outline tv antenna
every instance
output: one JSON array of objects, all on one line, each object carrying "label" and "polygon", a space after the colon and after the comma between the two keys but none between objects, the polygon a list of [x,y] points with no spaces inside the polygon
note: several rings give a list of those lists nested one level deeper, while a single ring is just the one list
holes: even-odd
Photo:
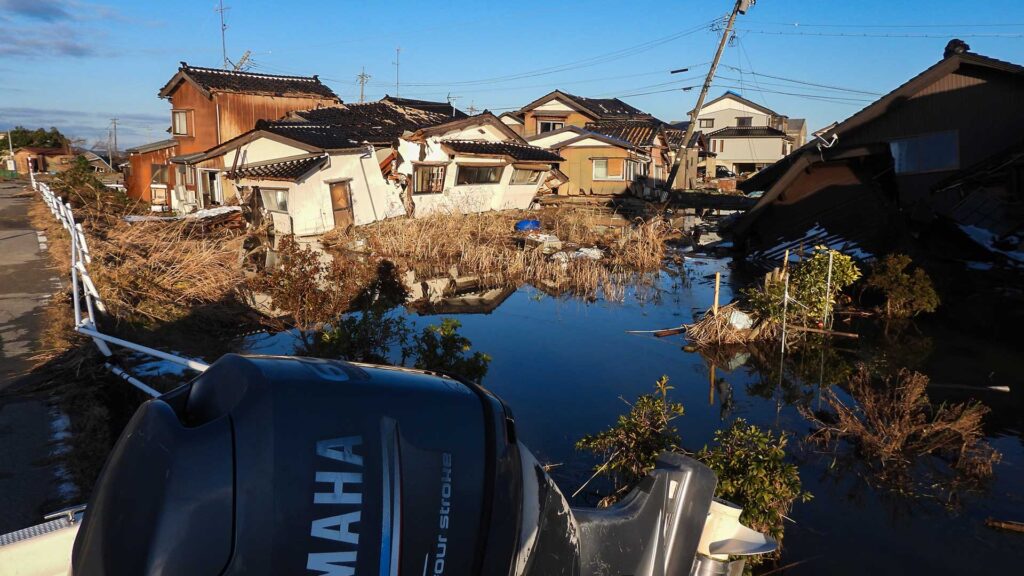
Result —
[{"label": "tv antenna", "polygon": [[396,46],[396,59],[393,63],[396,69],[396,84],[395,97],[399,97],[400,77],[399,73],[400,71],[400,56],[401,48]]},{"label": "tv antenna", "polygon": [[219,0],[219,7],[214,10],[220,14],[222,45],[222,54],[223,62],[222,66],[226,71],[230,65],[227,55],[226,48],[226,31],[228,27],[225,21],[225,12],[231,9],[228,7],[224,7],[223,0]]}]

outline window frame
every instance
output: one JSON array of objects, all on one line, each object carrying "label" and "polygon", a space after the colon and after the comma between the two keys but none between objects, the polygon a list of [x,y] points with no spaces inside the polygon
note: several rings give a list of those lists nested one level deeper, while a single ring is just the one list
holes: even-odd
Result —
[{"label": "window frame", "polygon": [[[541,176],[544,170],[527,168],[518,168],[513,166],[513,170],[509,184],[512,185],[539,185],[540,183]],[[517,182],[517,175],[522,173],[530,173],[530,177],[525,181]]]},{"label": "window frame", "polygon": [[[626,158],[611,158],[605,157],[603,158],[592,158],[592,180],[597,181],[618,182],[625,181],[626,166]],[[609,170],[611,165],[609,161],[612,160],[621,161],[620,172],[617,176],[609,176]],[[605,167],[605,176],[598,176],[598,162],[603,162]]]},{"label": "window frame", "polygon": [[[537,119],[537,134],[542,134],[559,130],[565,127],[565,120],[555,120]],[[551,126],[549,130],[543,130],[542,127],[545,123]],[[552,126],[558,124],[557,128]]]},{"label": "window frame", "polygon": [[[447,164],[442,164],[413,163],[413,170],[412,195],[426,195],[443,194],[445,187],[445,182],[447,175]],[[418,174],[421,169],[427,169],[431,171],[440,170],[440,178],[436,181],[440,184],[437,190],[423,190],[419,189],[419,176]]]},{"label": "window frame", "polygon": [[[504,165],[496,164],[468,164],[456,164],[457,168],[455,182],[455,187],[466,186],[478,186],[497,185],[501,182],[504,170]],[[496,179],[492,181],[482,181],[462,182],[462,175],[464,170],[470,171],[471,170],[480,170],[482,169],[490,169],[495,171]]]},{"label": "window frame", "polygon": [[[272,187],[268,188],[260,187],[261,201],[263,205],[263,208],[269,212],[275,212],[289,214],[290,196],[290,189],[286,188],[278,188]],[[275,207],[271,208],[268,204],[266,195],[268,193],[275,193],[274,200]],[[280,196],[278,196],[283,193],[285,197],[284,209],[281,209]]]},{"label": "window frame", "polygon": [[[942,172],[947,172],[959,170],[961,165],[959,131],[955,129],[923,133],[894,139],[889,142],[890,150],[894,163],[894,173],[898,176],[904,176]],[[926,165],[922,167],[916,165],[910,170],[901,165],[906,163],[910,149],[899,150],[900,146],[904,146],[916,142],[920,144],[927,138],[951,137],[953,145],[951,163],[944,165]],[[939,156],[933,153],[925,154],[918,150],[918,157],[912,159],[919,161],[924,158],[934,159]]]},{"label": "window frame", "polygon": [[[150,177],[150,185],[156,185],[166,187],[169,185],[169,167],[165,164],[150,163],[151,170]],[[159,181],[156,179],[158,174],[163,174],[163,179]]]},{"label": "window frame", "polygon": [[[172,109],[172,117],[171,130],[172,136],[192,136],[192,130],[191,132],[192,124],[190,110],[176,109]],[[185,128],[185,132],[178,132],[176,118],[180,115],[184,117]]]},{"label": "window frame", "polygon": [[702,118],[698,120],[698,127],[703,129],[706,128],[714,128],[714,118]]},{"label": "window frame", "polygon": [[740,117],[735,117],[736,123],[736,127],[753,127],[753,116],[742,116]]}]

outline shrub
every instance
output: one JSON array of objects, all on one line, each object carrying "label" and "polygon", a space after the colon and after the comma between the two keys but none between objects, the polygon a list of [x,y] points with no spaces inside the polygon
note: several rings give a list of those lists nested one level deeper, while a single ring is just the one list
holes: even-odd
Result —
[{"label": "shrub", "polygon": [[763,430],[741,419],[736,419],[728,429],[716,431],[714,438],[715,445],[710,448],[705,446],[695,457],[710,467],[718,477],[716,495],[744,507],[741,522],[755,529],[769,534],[781,544],[784,530],[783,522],[796,500],[807,501],[813,496],[802,489],[797,467],[785,461],[787,437],[784,433],[776,437],[771,431]]},{"label": "shrub", "polygon": [[656,457],[663,452],[680,450],[680,438],[671,421],[685,413],[682,403],[670,402],[666,393],[674,387],[668,386],[668,376],[662,376],[655,384],[655,393],[640,395],[632,405],[628,413],[619,416],[616,424],[608,429],[595,435],[585,436],[576,443],[576,450],[588,451],[600,456],[606,460],[595,468],[595,472],[610,476],[615,492],[601,502],[605,505],[614,502],[617,497],[654,467]]},{"label": "shrub", "polygon": [[281,265],[268,273],[256,278],[251,286],[253,290],[265,292],[272,298],[274,307],[291,314],[294,326],[304,330],[337,319],[347,310],[350,298],[345,291],[345,272],[339,261],[333,258],[322,258],[320,253],[307,247],[302,247],[290,236],[282,240],[280,252]]},{"label": "shrub", "polygon": [[908,318],[924,312],[933,312],[941,302],[935,290],[930,278],[922,268],[915,268],[910,274],[906,269],[913,263],[909,256],[901,254],[890,254],[877,263],[867,281],[867,287],[881,292],[886,298],[885,316],[889,318]]},{"label": "shrub", "polygon": [[[787,323],[819,324],[834,307],[837,296],[860,277],[861,273],[851,257],[840,252],[823,246],[815,246],[810,256],[793,265],[789,271],[789,284],[788,291],[791,301],[786,310]],[[763,287],[750,288],[743,291],[752,309],[761,320],[773,323],[781,323],[783,319],[783,296],[786,290],[784,279],[766,281]],[[831,274],[829,268],[830,254],[832,259]]]},{"label": "shrub", "polygon": [[481,381],[487,372],[491,357],[480,352],[469,353],[471,349],[471,341],[458,333],[461,323],[456,319],[444,318],[440,326],[430,325],[414,338],[409,354],[416,358],[414,367],[422,369],[433,370],[455,374],[476,382]]}]

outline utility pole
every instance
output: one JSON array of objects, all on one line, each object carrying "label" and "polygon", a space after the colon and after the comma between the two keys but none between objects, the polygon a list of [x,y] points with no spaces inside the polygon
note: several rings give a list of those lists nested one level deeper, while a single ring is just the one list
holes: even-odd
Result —
[{"label": "utility pole", "polygon": [[220,15],[221,28],[222,46],[223,69],[227,70],[230,64],[227,57],[226,44],[226,31],[228,27],[225,21],[225,12],[231,7],[225,8],[223,4],[223,0],[219,0],[219,8],[215,9]]},{"label": "utility pole", "polygon": [[682,145],[684,169],[688,158],[687,151],[698,121],[698,116],[705,100],[706,96],[715,76],[717,68],[727,42],[731,34],[738,14],[745,14],[750,7],[755,4],[756,0],[737,0],[731,12],[721,38],[715,55],[698,98],[696,105],[690,115],[690,121]]},{"label": "utility pole", "polygon": [[[477,109],[474,102],[471,102],[470,106],[467,109],[467,113],[471,116],[472,116],[476,115]],[[453,113],[454,115],[454,110]]]},{"label": "utility pole", "polygon": [[462,97],[456,96],[452,96],[450,91],[446,97],[447,102],[452,108],[452,117],[456,116],[455,115],[455,101]]},{"label": "utility pole", "polygon": [[[117,137],[117,126],[118,118],[111,118],[112,125],[113,139],[113,153],[116,154],[118,153]],[[114,158],[112,155],[110,159],[113,164]]]},{"label": "utility pole", "polygon": [[396,59],[394,62],[396,69],[396,85],[395,96],[398,97],[399,95],[400,79],[399,71],[400,73],[400,56],[401,48],[396,46]]},{"label": "utility pole", "polygon": [[370,80],[371,76],[365,73],[365,66],[363,66],[361,73],[357,77],[357,81],[360,86],[360,91],[359,102],[361,103],[365,102],[364,95],[365,84]]}]

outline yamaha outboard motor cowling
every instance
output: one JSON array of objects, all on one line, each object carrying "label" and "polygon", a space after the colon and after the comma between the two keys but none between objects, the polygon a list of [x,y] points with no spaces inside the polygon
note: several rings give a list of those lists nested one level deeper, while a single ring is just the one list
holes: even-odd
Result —
[{"label": "yamaha outboard motor cowling", "polygon": [[712,498],[716,479],[710,469],[682,456],[664,456],[655,470],[617,506],[604,510],[570,509],[561,493],[524,446],[518,443],[512,413],[497,397],[473,383],[425,371],[301,358],[225,356],[189,384],[142,405],[123,432],[98,481],[74,547],[72,572],[75,576],[136,574],[181,575],[290,574],[369,575],[643,575],[688,574]]}]

